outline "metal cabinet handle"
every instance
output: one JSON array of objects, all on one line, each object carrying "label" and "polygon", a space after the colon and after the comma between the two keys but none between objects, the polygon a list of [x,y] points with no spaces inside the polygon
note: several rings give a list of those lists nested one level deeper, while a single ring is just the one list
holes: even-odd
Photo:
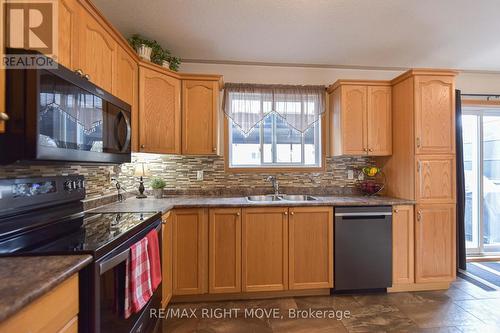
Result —
[{"label": "metal cabinet handle", "polygon": [[420,209],[417,213],[417,220],[420,221],[422,220],[422,216],[421,211]]},{"label": "metal cabinet handle", "polygon": [[8,121],[10,118],[7,113],[3,112],[0,112],[0,120],[3,121]]},{"label": "metal cabinet handle", "polygon": [[419,172],[420,174],[421,168],[421,161],[418,161],[417,164],[417,172]]},{"label": "metal cabinet handle", "polygon": [[85,79],[89,81],[90,81],[90,76],[87,74],[85,74],[83,75],[84,79]]},{"label": "metal cabinet handle", "polygon": [[74,72],[79,76],[83,77],[84,75],[83,71],[80,69],[76,69]]},{"label": "metal cabinet handle", "polygon": [[398,213],[400,211],[398,209],[394,209],[394,213]]},{"label": "metal cabinet handle", "polygon": [[144,143],[143,145],[142,143],[140,146],[141,149],[144,149],[145,147]]},{"label": "metal cabinet handle", "polygon": [[419,137],[417,137],[416,140],[416,144],[417,148],[420,148],[421,146],[421,141]]},{"label": "metal cabinet handle", "polygon": [[371,148],[367,149],[370,151],[368,152],[373,152],[373,149]]},{"label": "metal cabinet handle", "polygon": [[214,151],[212,152],[216,152],[217,150],[217,148],[215,146],[212,150]]},{"label": "metal cabinet handle", "polygon": [[288,211],[287,213],[285,210],[284,215],[288,215]]},{"label": "metal cabinet handle", "polygon": [[293,215],[294,215],[294,214],[293,210],[290,214]]},{"label": "metal cabinet handle", "polygon": [[240,212],[238,212],[237,211],[236,216],[240,216]]}]

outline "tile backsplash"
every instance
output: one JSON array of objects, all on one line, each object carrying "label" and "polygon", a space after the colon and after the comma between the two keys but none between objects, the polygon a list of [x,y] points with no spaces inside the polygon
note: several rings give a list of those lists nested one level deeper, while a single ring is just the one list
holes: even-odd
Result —
[{"label": "tile backsplash", "polygon": [[[18,164],[0,167],[0,178],[12,178],[33,177],[76,174],[85,175],[87,182],[87,198],[93,198],[105,195],[116,193],[114,185],[111,181],[111,177],[116,177],[127,192],[135,193],[138,185],[137,177],[133,176],[137,162],[146,164],[149,174],[145,179],[145,187],[149,188],[149,178],[156,176],[163,178],[167,185],[165,189],[166,193],[194,193],[230,194],[236,191],[251,192],[267,192],[271,191],[271,185],[264,179],[271,174],[276,175],[282,188],[301,188],[308,191],[320,190],[326,193],[348,193],[353,192],[355,181],[348,179],[347,171],[365,166],[373,161],[366,157],[337,157],[327,158],[325,172],[309,173],[268,173],[225,173],[224,168],[224,161],[222,157],[165,155],[149,154],[133,154],[132,158],[133,162],[115,166],[75,165],[28,165]],[[203,171],[203,180],[197,180],[197,171]]]}]

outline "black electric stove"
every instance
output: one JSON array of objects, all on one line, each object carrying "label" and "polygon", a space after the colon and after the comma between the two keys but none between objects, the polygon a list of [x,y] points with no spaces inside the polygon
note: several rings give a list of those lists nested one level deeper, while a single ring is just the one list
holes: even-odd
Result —
[{"label": "black electric stove", "polygon": [[[124,289],[125,273],[125,263],[128,257],[130,246],[144,237],[152,230],[158,231],[161,247],[161,212],[96,213],[84,212],[81,200],[85,197],[85,179],[81,176],[56,177],[0,180],[0,256],[37,255],[59,255],[88,254],[93,256],[93,262],[80,273],[80,315],[79,326],[81,332],[149,332],[155,324],[147,314],[151,308],[159,308],[161,300],[161,285],[155,291],[150,301],[140,312],[125,320],[122,312],[116,310],[116,304],[122,304],[124,295],[114,291]],[[115,283],[116,287],[110,288],[110,283]]]}]

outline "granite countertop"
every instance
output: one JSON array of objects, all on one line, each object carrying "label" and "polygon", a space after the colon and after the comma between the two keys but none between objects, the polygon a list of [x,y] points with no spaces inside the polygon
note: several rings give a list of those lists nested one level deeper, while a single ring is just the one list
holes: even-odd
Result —
[{"label": "granite countertop", "polygon": [[39,297],[43,295],[80,270],[92,261],[92,256],[88,255],[72,255],[70,256],[41,256],[19,257],[4,257],[0,258],[0,301],[0,322],[4,320],[17,312]]},{"label": "granite countertop", "polygon": [[96,208],[91,212],[160,212],[165,213],[174,208],[218,207],[251,207],[274,206],[368,206],[393,205],[414,204],[414,201],[381,196],[368,197],[366,196],[314,196],[319,200],[311,201],[287,201],[263,202],[252,202],[247,200],[246,197],[220,197],[198,196],[177,196],[173,197],[165,197],[161,199],[155,199],[151,197],[144,199],[129,198],[122,202],[117,202]]}]

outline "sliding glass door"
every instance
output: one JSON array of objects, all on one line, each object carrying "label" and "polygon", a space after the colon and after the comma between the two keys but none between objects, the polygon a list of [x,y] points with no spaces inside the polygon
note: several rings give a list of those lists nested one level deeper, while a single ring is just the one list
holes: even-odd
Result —
[{"label": "sliding glass door", "polygon": [[500,109],[489,109],[470,107],[464,107],[462,120],[463,126],[464,162],[466,195],[465,231],[467,252],[471,254],[500,253]]}]

